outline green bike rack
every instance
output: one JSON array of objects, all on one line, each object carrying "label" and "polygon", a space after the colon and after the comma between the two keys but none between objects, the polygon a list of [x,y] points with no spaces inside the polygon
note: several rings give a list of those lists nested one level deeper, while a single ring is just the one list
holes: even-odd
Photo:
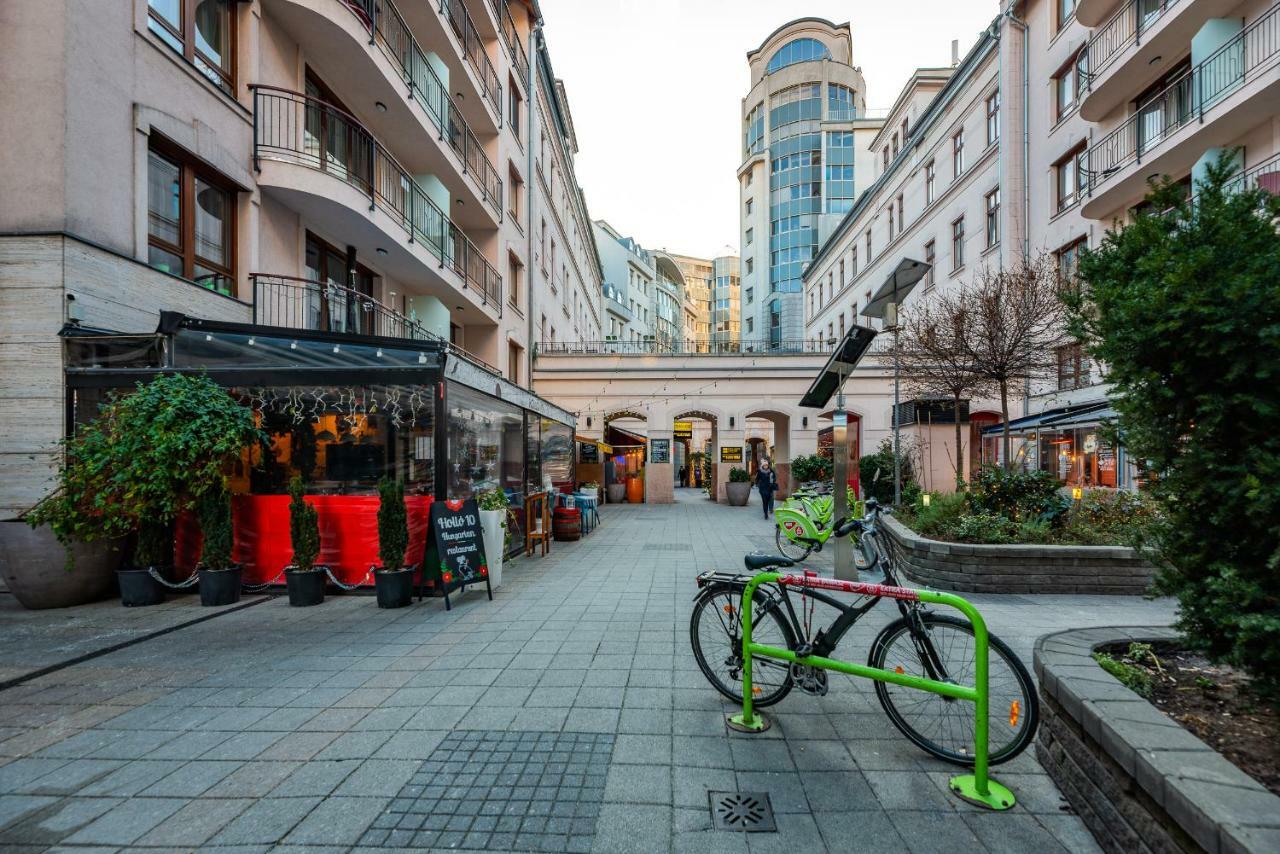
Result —
[{"label": "green bike rack", "polygon": [[[1015,797],[1009,789],[990,778],[988,772],[988,721],[989,699],[988,672],[988,633],[983,619],[973,605],[963,598],[947,593],[838,580],[819,576],[791,575],[766,572],[757,575],[747,584],[742,597],[743,695],[742,712],[729,717],[729,725],[737,731],[750,733],[761,732],[768,728],[769,722],[752,708],[752,655],[761,656],[899,685],[975,703],[975,750],[973,774],[955,776],[949,781],[952,792],[963,799],[992,810],[1006,810],[1015,805]],[[751,638],[753,597],[758,586],[765,583],[815,588],[950,606],[964,614],[973,627],[975,640],[975,687],[969,687],[816,656],[798,657],[790,650],[754,643]]]}]

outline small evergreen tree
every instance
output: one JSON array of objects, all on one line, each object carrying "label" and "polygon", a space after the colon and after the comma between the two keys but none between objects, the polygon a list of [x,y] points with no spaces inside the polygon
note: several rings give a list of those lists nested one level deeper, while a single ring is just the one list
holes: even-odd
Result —
[{"label": "small evergreen tree", "polygon": [[198,501],[197,509],[203,540],[201,563],[206,570],[225,570],[232,565],[233,528],[230,496],[225,489],[225,483],[205,492]]},{"label": "small evergreen tree", "polygon": [[293,550],[293,566],[296,571],[307,571],[312,569],[319,554],[320,542],[318,523],[318,513],[315,508],[305,502],[303,495],[303,483],[300,477],[296,476],[290,480],[289,491],[291,499],[289,506],[291,543]]},{"label": "small evergreen tree", "polygon": [[1122,231],[1108,233],[1100,248],[1080,259],[1080,287],[1071,299],[1074,332],[1085,340],[1092,356],[1106,365],[1120,432],[1132,457],[1145,463],[1152,476],[1148,488],[1163,510],[1151,542],[1161,563],[1157,589],[1179,597],[1179,624],[1189,640],[1213,657],[1247,669],[1272,697],[1280,697],[1280,451],[1280,265],[1280,196],[1239,187],[1228,155],[1210,167],[1192,202],[1171,182],[1153,189],[1148,212]]},{"label": "small evergreen tree", "polygon": [[384,569],[390,571],[402,569],[404,563],[404,557],[408,543],[407,511],[404,499],[404,487],[401,481],[384,478],[379,481],[378,488],[380,503],[378,513],[379,556]]}]

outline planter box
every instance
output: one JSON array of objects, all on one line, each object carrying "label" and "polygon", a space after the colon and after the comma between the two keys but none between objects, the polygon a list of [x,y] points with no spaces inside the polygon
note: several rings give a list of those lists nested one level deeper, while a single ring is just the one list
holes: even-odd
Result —
[{"label": "planter box", "polygon": [[496,589],[501,585],[505,546],[505,530],[503,526],[508,511],[500,510],[480,510],[483,541],[491,588]]},{"label": "planter box", "polygon": [[1156,570],[1131,548],[1107,546],[1001,545],[950,543],[923,538],[892,517],[881,516],[883,529],[892,540],[899,562],[899,569],[907,578],[921,585],[958,592],[1024,593],[1067,593],[1145,595]]},{"label": "planter box", "polygon": [[751,482],[728,482],[726,485],[726,492],[729,506],[746,506],[748,502],[752,486]]}]

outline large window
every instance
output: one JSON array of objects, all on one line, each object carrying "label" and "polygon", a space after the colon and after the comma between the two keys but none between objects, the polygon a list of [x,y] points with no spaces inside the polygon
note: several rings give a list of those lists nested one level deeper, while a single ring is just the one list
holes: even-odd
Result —
[{"label": "large window", "polygon": [[960,217],[952,223],[952,272],[959,271],[964,265],[964,246],[965,228],[964,217]]},{"label": "large window", "polygon": [[829,59],[831,55],[828,49],[820,42],[811,38],[801,38],[790,41],[774,53],[767,64],[766,73],[771,74],[783,68],[800,62]]},{"label": "large window", "polygon": [[924,279],[924,285],[926,289],[932,288],[936,281],[935,277],[934,266],[936,262],[936,254],[935,241],[931,240],[924,245],[924,260],[928,267]]},{"label": "large window", "polygon": [[957,178],[964,173],[965,166],[965,160],[964,151],[965,141],[963,128],[952,137],[953,149],[953,176]]},{"label": "large window", "polygon": [[1077,0],[1056,0],[1056,31],[1060,31],[1073,19]]},{"label": "large window", "polygon": [[149,0],[149,28],[171,47],[199,69],[203,75],[228,94],[235,95],[235,20],[233,0]]},{"label": "large window", "polygon": [[936,163],[932,160],[926,164],[924,169],[925,175],[925,201],[926,205],[932,204],[936,197]]},{"label": "large window", "polygon": [[1076,278],[1079,259],[1081,251],[1087,247],[1088,239],[1085,235],[1058,249],[1055,253],[1059,274],[1064,281],[1070,281]]},{"label": "large window", "polygon": [[1000,243],[1000,225],[999,221],[1000,199],[1000,190],[998,187],[987,193],[985,199],[986,248],[992,248]]},{"label": "large window", "polygon": [[1082,388],[1091,384],[1090,377],[1090,361],[1085,353],[1081,344],[1077,342],[1058,347],[1056,351],[1058,386],[1059,391]]},{"label": "large window", "polygon": [[827,86],[828,98],[828,104],[827,119],[831,121],[844,121],[857,119],[856,100],[856,94],[854,90],[848,87],[830,82]]},{"label": "large window", "polygon": [[1056,209],[1059,213],[1071,207],[1081,200],[1085,186],[1085,175],[1079,166],[1086,147],[1082,144],[1072,150],[1055,164]]},{"label": "large window", "polygon": [[1080,64],[1084,55],[1083,50],[1067,61],[1053,77],[1053,83],[1055,95],[1056,118],[1060,120],[1073,112],[1076,108],[1080,99],[1082,83],[1080,73]]},{"label": "large window", "polygon": [[306,278],[320,286],[307,291],[307,307],[308,329],[366,334],[377,334],[372,313],[364,310],[367,301],[360,297],[372,297],[373,273],[345,253],[310,233],[306,235],[305,253]]},{"label": "large window", "polygon": [[988,147],[998,141],[1000,137],[1000,126],[999,122],[1000,106],[1000,92],[997,88],[986,100],[986,139]]},{"label": "large window", "polygon": [[194,161],[178,149],[157,140],[148,154],[148,263],[157,269],[189,279],[207,288],[229,295],[235,295],[234,257],[234,218],[235,196],[224,179]]},{"label": "large window", "polygon": [[771,348],[781,347],[782,339],[781,305],[780,300],[775,298],[768,305],[768,325],[769,343]]},{"label": "large window", "polygon": [[826,192],[825,209],[827,213],[846,213],[851,207],[854,200],[854,159],[853,132],[827,132],[827,162],[825,172],[825,186]]},{"label": "large window", "polygon": [[[744,152],[748,155],[762,151],[764,146],[764,136],[763,132],[764,118],[764,111],[763,104],[757,104],[748,114],[744,122]],[[748,184],[751,180],[751,175],[748,173]]]},{"label": "large window", "polygon": [[[447,497],[454,500],[473,497],[489,489],[499,488],[511,499],[521,495],[524,478],[524,457],[525,429],[523,412],[516,406],[449,380],[446,391],[448,439],[447,459],[448,463]],[[532,413],[529,420],[536,421]]]}]

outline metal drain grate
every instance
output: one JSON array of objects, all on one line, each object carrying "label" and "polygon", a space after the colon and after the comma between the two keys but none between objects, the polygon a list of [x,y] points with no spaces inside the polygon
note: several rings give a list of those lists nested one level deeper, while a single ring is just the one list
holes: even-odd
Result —
[{"label": "metal drain grate", "polygon": [[768,794],[760,792],[709,792],[713,826],[716,830],[727,830],[739,832],[776,832],[776,825]]}]

